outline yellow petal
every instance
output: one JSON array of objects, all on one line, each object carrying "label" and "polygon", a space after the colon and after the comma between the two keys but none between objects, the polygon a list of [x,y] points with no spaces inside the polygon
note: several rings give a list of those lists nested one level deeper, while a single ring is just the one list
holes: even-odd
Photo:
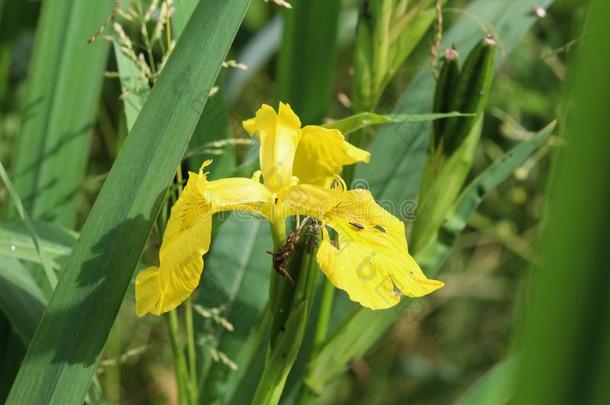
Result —
[{"label": "yellow petal", "polygon": [[246,178],[226,178],[208,182],[203,193],[206,199],[212,206],[212,211],[215,213],[223,211],[241,211],[248,212],[262,216],[268,219],[270,215],[269,213],[272,208],[272,193],[264,186],[255,180]]},{"label": "yellow petal", "polygon": [[200,192],[205,186],[205,180],[203,176],[191,173],[187,185],[172,210],[163,239],[160,255],[160,267],[151,267],[137,275],[135,287],[136,291],[136,311],[138,316],[143,316],[149,312],[158,315],[173,309],[185,300],[198,285],[203,265],[202,256],[209,250],[212,223],[211,218],[212,214],[210,204],[207,204]]},{"label": "yellow petal", "polygon": [[244,128],[252,135],[256,133],[260,141],[260,160],[265,186],[272,191],[277,191],[291,182],[294,157],[300,137],[300,121],[288,104],[280,103],[278,113],[270,105],[263,105],[257,112],[255,118],[243,122]]},{"label": "yellow petal", "polygon": [[345,290],[351,299],[370,309],[382,309],[391,307],[400,301],[400,294],[412,297],[419,297],[429,294],[443,286],[442,282],[427,278],[408,252],[404,226],[402,222],[375,203],[370,193],[364,190],[354,190],[347,192],[336,191],[341,194],[340,200],[332,210],[328,211],[322,221],[332,227],[339,235],[337,248],[331,243],[328,233],[324,229],[324,237],[317,255],[317,259],[323,272],[336,287]]},{"label": "yellow petal", "polygon": [[307,126],[302,129],[302,135],[296,153],[293,174],[298,177],[301,183],[313,184],[321,186],[328,186],[335,175],[339,174],[344,166],[360,162],[370,162],[370,153],[354,146],[347,142],[341,132],[335,129],[328,129],[317,126]]},{"label": "yellow petal", "polygon": [[160,263],[159,267],[152,267],[138,274],[136,281],[136,312],[140,317],[149,312],[158,315],[177,307],[192,293],[199,283],[204,264],[202,256],[209,251],[213,214],[220,211],[235,210],[245,211],[265,216],[270,212],[271,194],[263,185],[251,179],[243,178],[231,178],[208,182],[203,174],[190,173],[188,183],[173,208],[167,225],[159,255]]},{"label": "yellow petal", "polygon": [[277,200],[275,211],[276,217],[280,219],[284,219],[291,216],[300,215],[311,216],[323,220],[328,212],[335,208],[341,199],[341,192],[327,188],[308,184],[300,184],[287,187],[285,187],[276,194]]}]

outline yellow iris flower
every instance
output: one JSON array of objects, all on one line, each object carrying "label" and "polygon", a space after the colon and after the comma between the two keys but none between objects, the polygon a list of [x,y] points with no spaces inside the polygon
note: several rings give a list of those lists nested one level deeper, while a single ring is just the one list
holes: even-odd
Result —
[{"label": "yellow iris flower", "polygon": [[[333,188],[332,184],[345,165],[369,161],[371,154],[348,143],[340,131],[314,126],[301,127],[300,120],[287,104],[280,103],[278,112],[268,105],[261,106],[255,117],[242,123],[251,136],[257,136],[260,142],[260,170],[251,178],[231,178],[209,181],[203,170],[212,162],[206,161],[198,173],[191,172],[184,190],[172,209],[159,253],[160,265],[149,268],[137,275],[136,282],[136,309],[139,316],[151,313],[159,315],[176,307],[189,297],[198,285],[204,264],[203,257],[210,247],[213,213],[235,210],[250,212],[274,222],[283,221],[289,216],[302,215],[314,217],[322,223],[322,240],[316,258],[323,272],[333,285],[347,292],[351,300],[371,309],[384,309],[397,304],[403,294],[410,297],[422,297],[444,286],[442,282],[428,279],[408,252],[404,224],[398,219],[378,205],[368,191]],[[338,236],[337,244],[331,242],[327,227],[334,229]]]}]

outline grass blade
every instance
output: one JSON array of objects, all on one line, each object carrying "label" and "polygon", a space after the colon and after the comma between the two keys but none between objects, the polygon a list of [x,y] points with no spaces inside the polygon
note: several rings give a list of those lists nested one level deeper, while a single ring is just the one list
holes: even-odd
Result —
[{"label": "grass blade", "polygon": [[[64,264],[65,259],[69,256],[78,236],[74,233],[61,228],[44,223],[38,223],[34,222],[33,226],[39,238],[39,245],[49,264],[52,269],[58,269]],[[28,262],[41,263],[40,257],[32,240],[31,234],[23,223],[12,222],[0,224],[0,254],[9,257],[20,259]]]},{"label": "grass blade", "polygon": [[0,163],[0,176],[7,190],[20,217],[24,223],[29,233],[34,245],[36,251],[44,270],[51,289],[53,289],[57,283],[57,277],[54,272],[50,263],[41,249],[39,237],[29,215],[26,211],[21,200],[2,163]]},{"label": "grass blade", "polygon": [[530,303],[523,327],[523,357],[518,378],[518,391],[513,404],[610,404],[610,282],[610,251],[608,247],[610,212],[610,191],[607,180],[610,164],[607,153],[610,148],[610,124],[606,107],[610,99],[606,90],[610,85],[607,67],[610,63],[610,50],[606,43],[610,32],[607,20],[610,10],[610,2],[593,0],[590,4],[585,41],[574,69],[570,70],[568,80],[572,94],[565,102],[567,114],[564,127],[565,147],[559,151],[556,174],[552,181],[549,205],[545,213],[548,221],[542,240],[543,261],[533,276]]},{"label": "grass blade", "polygon": [[518,145],[489,167],[480,175],[468,185],[458,198],[453,208],[445,219],[434,239],[417,254],[418,263],[430,273],[434,274],[439,270],[448,256],[455,241],[467,224],[467,220],[479,205],[487,193],[495,188],[513,173],[515,169],[523,163],[525,159],[547,142],[556,126],[553,122],[536,134],[533,138]]},{"label": "grass blade", "polygon": [[[96,114],[109,45],[106,41],[87,42],[110,13],[113,3],[108,1],[85,2],[76,0],[48,0],[43,3],[30,66],[28,90],[22,112],[22,128],[11,172],[18,192],[32,218],[48,220],[70,228],[75,224],[77,201],[88,159],[92,128]],[[10,210],[6,214],[15,217],[14,211]]]},{"label": "grass blade", "polygon": [[271,19],[265,26],[258,30],[251,40],[243,47],[237,57],[238,62],[245,64],[248,68],[246,70],[236,69],[231,70],[227,75],[225,93],[228,104],[233,104],[240,95],[242,90],[248,83],[272,57],[276,52],[279,47],[282,34],[283,25],[283,21],[279,15]]},{"label": "grass blade", "polygon": [[355,115],[323,125],[323,127],[331,129],[338,129],[345,135],[355,132],[366,127],[388,124],[393,124],[416,123],[425,122],[448,118],[468,116],[473,114],[462,114],[457,112],[445,113],[417,114],[408,114],[384,115],[368,112],[355,114]]},{"label": "grass blade", "polygon": [[456,403],[456,405],[501,405],[509,403],[515,392],[516,380],[519,363],[518,358],[514,357],[506,360],[495,366],[473,385]]},{"label": "grass blade", "polygon": [[7,404],[37,403],[54,404],[77,404],[83,401],[105,342],[169,184],[197,123],[222,64],[247,8],[248,0],[200,2],[139,116],[130,135],[125,142],[101,190],[39,326],[8,398]]},{"label": "grass blade", "polygon": [[34,333],[39,320],[46,306],[46,298],[26,268],[16,259],[0,255],[0,308],[4,314],[8,319],[22,341],[26,346],[30,341]]},{"label": "grass blade", "polygon": [[143,76],[142,72],[135,62],[122,51],[120,45],[116,39],[113,39],[113,49],[117,65],[121,87],[123,94],[123,106],[128,130],[131,131],[144,104],[150,92],[150,87],[147,78]]},{"label": "grass blade", "polygon": [[293,10],[284,10],[284,26],[283,39],[279,57],[279,71],[278,76],[279,100],[289,103],[305,124],[318,123],[324,118],[330,101],[334,68],[337,52],[337,31],[341,1],[337,0],[296,0],[289,2],[293,5]]}]

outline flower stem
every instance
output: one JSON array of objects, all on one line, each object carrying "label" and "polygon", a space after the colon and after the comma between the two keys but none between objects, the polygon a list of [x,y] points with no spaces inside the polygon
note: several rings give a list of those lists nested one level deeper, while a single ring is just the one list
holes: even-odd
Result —
[{"label": "flower stem", "polygon": [[191,298],[188,298],[185,302],[185,326],[187,338],[188,363],[189,367],[189,389],[191,401],[192,404],[198,404],[198,384],[197,373],[196,354],[195,337],[193,325],[193,307]]},{"label": "flower stem", "polygon": [[[313,349],[309,358],[313,358],[323,345],[326,339],[328,332],[328,327],[332,311],[334,299],[334,286],[325,278],[321,296],[321,300],[313,338]],[[301,386],[298,399],[296,403],[300,405],[306,405],[313,404],[318,395],[318,394],[311,390],[311,388],[306,383],[310,376],[308,367],[305,372],[304,382]]]},{"label": "flower stem", "polygon": [[288,376],[299,352],[302,344],[315,290],[316,283],[319,274],[316,262],[314,249],[306,243],[302,243],[298,247],[292,262],[296,270],[293,274],[297,280],[296,288],[289,284],[284,280],[279,280],[277,285],[281,287],[288,285],[276,297],[276,306],[271,308],[273,315],[272,327],[263,372],[252,403],[265,405],[278,403],[280,399]]},{"label": "flower stem", "polygon": [[334,299],[334,295],[335,289],[328,279],[325,279],[321,298],[320,307],[317,320],[315,327],[315,331],[313,343],[314,345],[314,353],[318,351],[326,339],[328,331],[328,325],[330,320]]},{"label": "flower stem", "polygon": [[171,345],[178,391],[178,400],[180,405],[189,405],[189,400],[187,387],[188,375],[185,356],[182,347],[180,336],[180,331],[177,312],[176,310],[172,310],[165,316],[166,324]]},{"label": "flower stem", "polygon": [[[270,339],[262,375],[255,393],[252,403],[257,404],[270,405],[279,403],[286,381],[299,352],[303,341],[315,290],[316,283],[319,274],[314,253],[304,249],[297,262],[298,272],[297,288],[292,288],[292,294],[282,294],[280,304],[285,304],[284,300],[289,302],[288,306],[281,305],[276,308],[271,308],[274,312]],[[275,324],[280,324],[274,335]]]},{"label": "flower stem", "polygon": [[[270,276],[270,282],[269,303],[272,310],[277,307],[277,301],[279,298],[283,283],[281,275],[272,268]],[[284,221],[274,221],[270,225],[273,242],[273,249],[275,253],[285,242],[286,238],[286,226]]]}]

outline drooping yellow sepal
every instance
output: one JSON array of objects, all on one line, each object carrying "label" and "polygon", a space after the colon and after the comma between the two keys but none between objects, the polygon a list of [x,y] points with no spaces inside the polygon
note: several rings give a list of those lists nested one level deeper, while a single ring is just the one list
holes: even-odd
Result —
[{"label": "drooping yellow sepal", "polygon": [[391,307],[399,302],[401,294],[411,297],[419,297],[429,294],[443,286],[442,282],[428,279],[408,252],[404,226],[400,220],[376,204],[371,194],[364,190],[354,190],[342,193],[343,197],[338,205],[326,214],[324,221],[338,233],[338,247],[332,244],[326,230],[317,257],[322,270],[334,286],[346,291],[351,299],[370,309],[382,309]]},{"label": "drooping yellow sepal", "polygon": [[[401,295],[416,297],[427,295],[444,286],[442,282],[428,279],[408,252],[405,230],[403,223],[375,202],[370,192],[363,190],[346,191],[309,185],[298,185],[286,190],[279,196],[279,204],[284,215],[308,215],[319,219],[323,224],[323,239],[317,254],[317,260],[323,272],[334,286],[347,292],[351,300],[371,309],[381,309],[388,308],[398,303]],[[330,239],[326,226],[335,230],[338,236],[337,247]]]},{"label": "drooping yellow sepal", "polygon": [[208,250],[210,245],[212,222],[211,206],[203,198],[201,191],[205,186],[205,177],[191,172],[187,185],[172,210],[169,221],[167,225],[159,255],[160,263],[159,267],[150,267],[137,275],[135,284],[136,296],[136,312],[138,316],[143,316],[149,312],[158,315],[175,308],[187,298],[198,285],[203,266],[203,256]]},{"label": "drooping yellow sepal", "polygon": [[212,215],[220,211],[237,210],[249,212],[266,217],[271,210],[271,193],[260,183],[248,178],[230,178],[207,182],[205,173],[190,173],[186,187],[172,209],[159,254],[160,266],[150,267],[136,276],[136,314],[142,316],[149,312],[158,315],[173,309],[186,300],[198,285],[204,265],[202,256],[209,250],[212,225]]}]

